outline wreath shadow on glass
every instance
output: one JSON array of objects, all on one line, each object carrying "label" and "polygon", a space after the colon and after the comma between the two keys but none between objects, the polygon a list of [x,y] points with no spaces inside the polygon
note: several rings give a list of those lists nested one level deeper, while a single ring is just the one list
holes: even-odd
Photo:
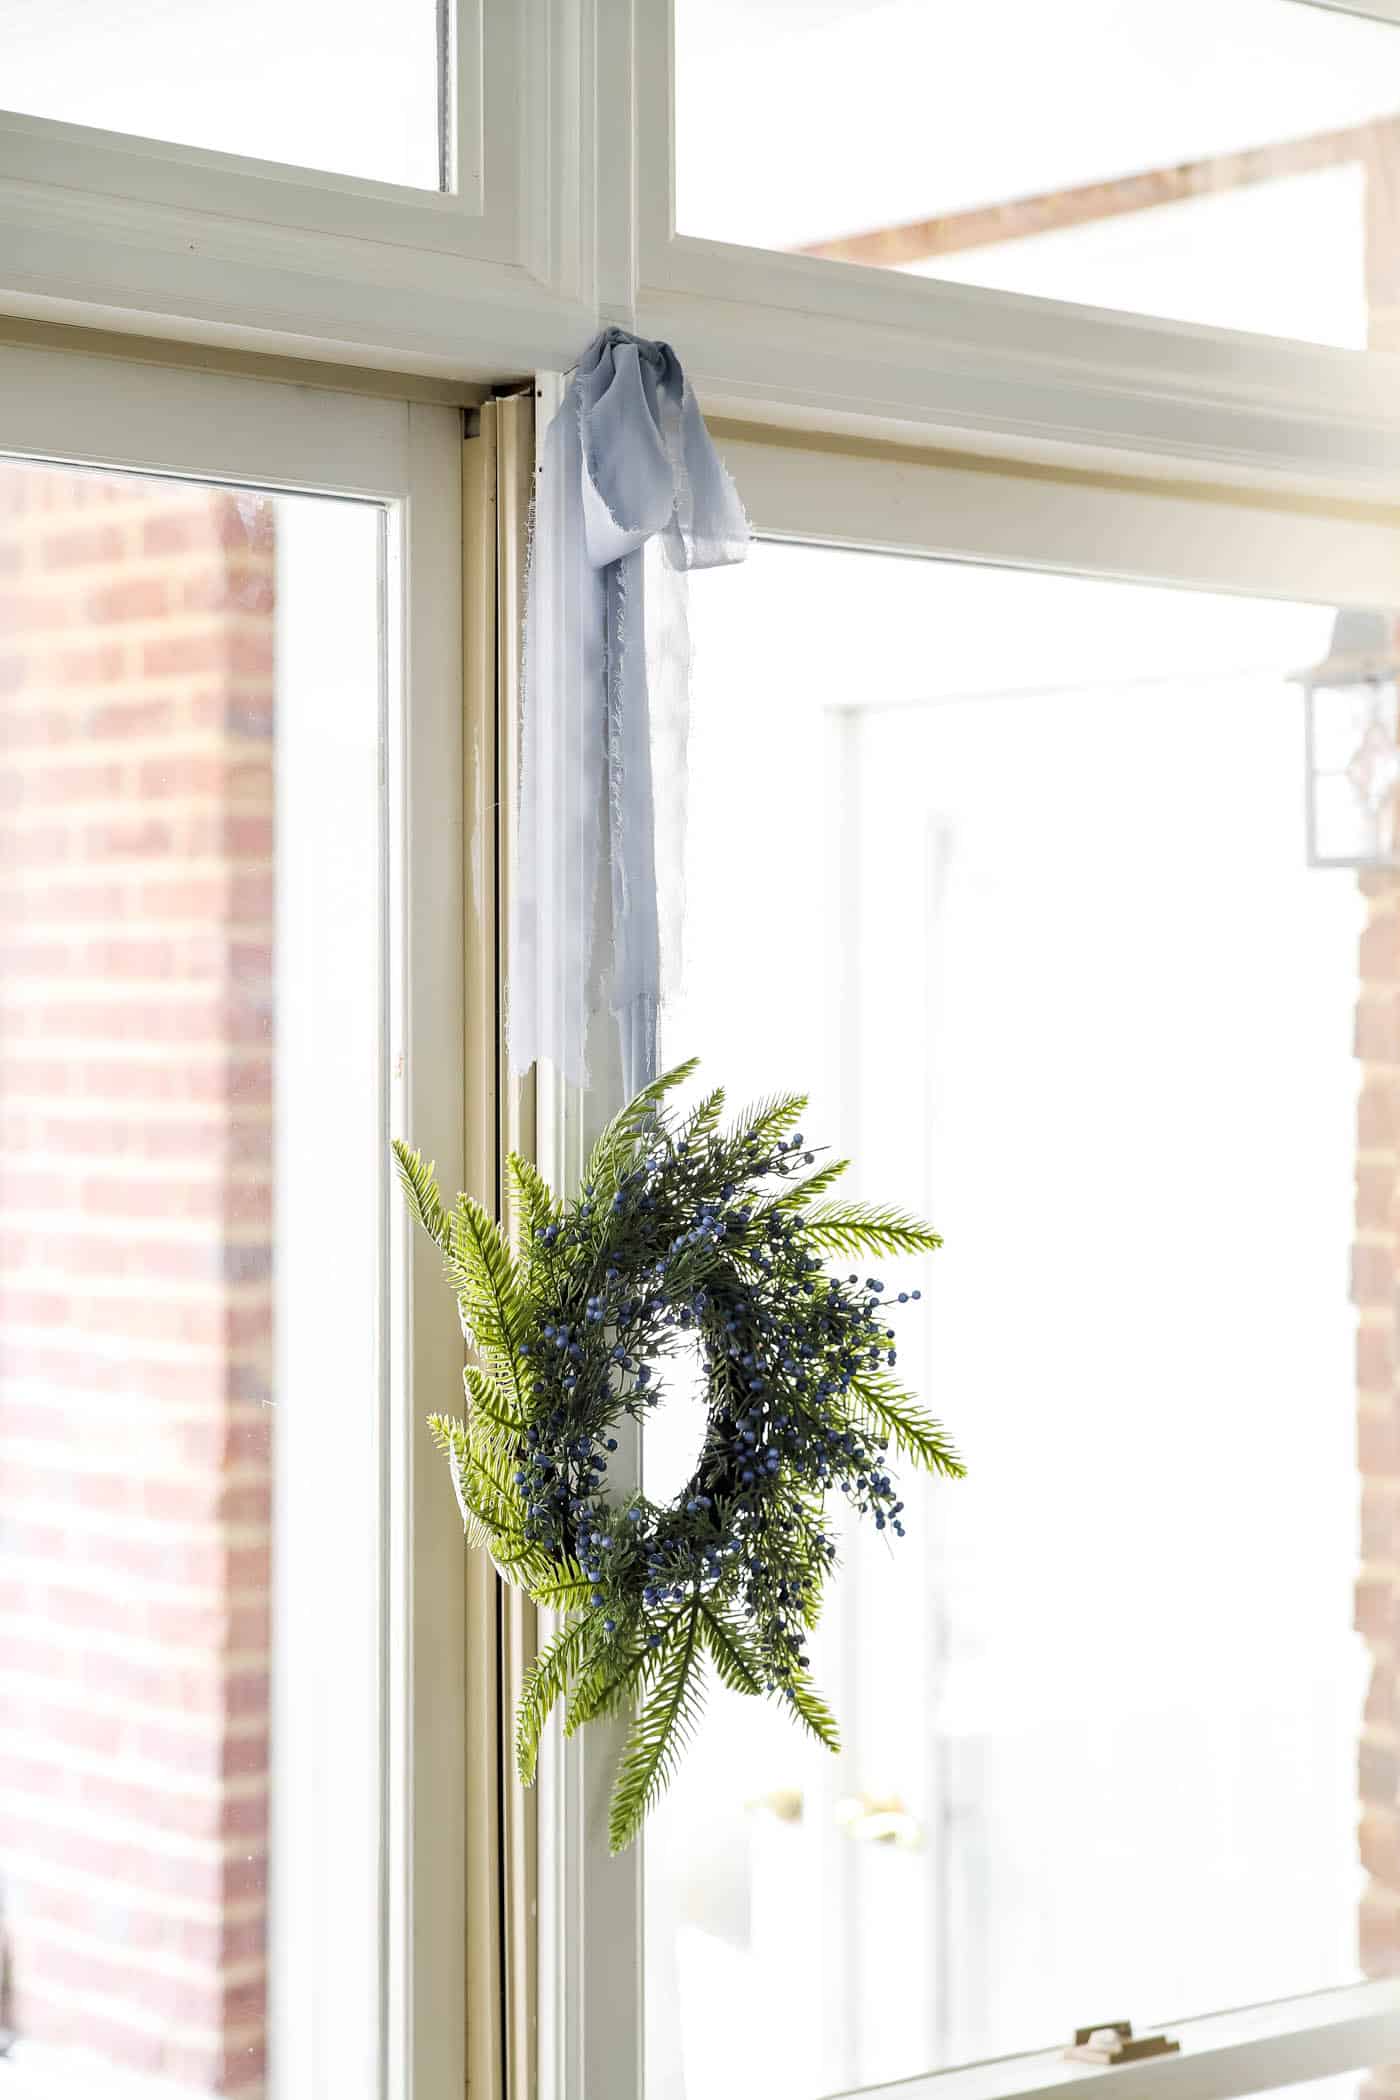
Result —
[{"label": "wreath shadow on glass", "polygon": [[[430,1420],[448,1462],[469,1539],[487,1550],[501,1574],[563,1620],[527,1674],[516,1717],[515,1758],[522,1783],[532,1784],[546,1720],[562,1698],[566,1735],[604,1714],[633,1713],[610,1804],[610,1847],[625,1849],[672,1775],[701,1711],[707,1659],[729,1690],[779,1699],[831,1751],[840,1747],[835,1720],[810,1679],[807,1643],[836,1554],[826,1506],[834,1489],[878,1530],[902,1536],[904,1506],[888,1468],[888,1450],[947,1478],[964,1472],[946,1433],[896,1381],[891,1305],[919,1298],[917,1289],[887,1296],[880,1278],[828,1273],[832,1256],[915,1256],[940,1247],[940,1236],[896,1208],[823,1199],[848,1163],[819,1164],[798,1130],[805,1096],[761,1102],[724,1130],[722,1088],[682,1116],[666,1098],[697,1069],[692,1059],[643,1089],[600,1135],[574,1200],[559,1202],[532,1164],[510,1156],[514,1241],[467,1195],[444,1208],[430,1164],[398,1140],[393,1148],[411,1209],[439,1248],[477,1362],[465,1368],[466,1414]],[[666,1361],[690,1345],[698,1350],[707,1426],[691,1479],[669,1505],[608,1488],[620,1417],[643,1421],[664,1397]]]}]

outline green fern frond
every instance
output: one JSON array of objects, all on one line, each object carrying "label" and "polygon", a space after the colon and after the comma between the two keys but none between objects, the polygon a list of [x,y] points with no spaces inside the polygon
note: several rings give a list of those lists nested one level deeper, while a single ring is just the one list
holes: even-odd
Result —
[{"label": "green fern frond", "polygon": [[393,1139],[392,1146],[400,1179],[411,1209],[426,1232],[441,1247],[446,1247],[448,1238],[448,1221],[441,1202],[433,1163],[424,1161],[421,1155],[399,1139]]},{"label": "green fern frond", "polygon": [[853,1404],[866,1423],[892,1442],[907,1458],[948,1478],[964,1478],[966,1469],[942,1424],[925,1412],[909,1394],[889,1380],[869,1375],[855,1379],[848,1394]]},{"label": "green fern frond", "polygon": [[534,1784],[539,1748],[550,1713],[577,1672],[586,1649],[591,1623],[586,1617],[573,1620],[563,1627],[537,1656],[525,1678],[518,1703],[515,1726],[515,1754],[517,1771],[523,1785]]},{"label": "green fern frond", "polygon": [[560,1216],[561,1211],[548,1184],[535,1165],[513,1151],[507,1158],[507,1169],[513,1197],[513,1210],[520,1236],[527,1246],[533,1243],[536,1233]]},{"label": "green fern frond", "polygon": [[785,1209],[801,1208],[829,1188],[848,1170],[850,1162],[846,1160],[833,1160],[787,1188],[776,1198],[774,1207]]},{"label": "green fern frond", "polygon": [[576,1559],[570,1557],[559,1561],[548,1561],[539,1574],[528,1581],[529,1594],[536,1604],[555,1611],[566,1611],[588,1605],[595,1584],[584,1574]]},{"label": "green fern frond", "polygon": [[815,1242],[846,1253],[866,1252],[893,1255],[908,1255],[937,1250],[943,1243],[940,1235],[914,1217],[895,1207],[866,1203],[847,1203],[824,1206],[805,1215],[804,1227]]},{"label": "green fern frond", "polygon": [[471,1504],[465,1491],[463,1470],[469,1439],[465,1424],[458,1420],[443,1416],[429,1417],[428,1426],[439,1449],[447,1459],[451,1481],[468,1540],[474,1546],[487,1546],[490,1540],[490,1524]]},{"label": "green fern frond", "polygon": [[798,1672],[791,1681],[793,1693],[792,1700],[783,1700],[801,1720],[810,1733],[826,1748],[835,1754],[840,1751],[840,1737],[838,1725],[830,1709],[811,1681],[804,1673]]},{"label": "green fern frond", "polygon": [[700,1638],[714,1663],[720,1682],[729,1690],[749,1696],[759,1696],[763,1691],[762,1670],[759,1660],[734,1623],[710,1603],[705,1601],[701,1608]]},{"label": "green fern frond", "polygon": [[697,1720],[703,1699],[703,1674],[694,1668],[701,1612],[698,1594],[687,1612],[678,1616],[671,1640],[664,1649],[647,1699],[637,1714],[619,1765],[609,1811],[609,1840],[612,1853],[620,1852],[635,1838],[650,1807],[668,1783]]},{"label": "green fern frond", "polygon": [[469,1337],[480,1353],[487,1357],[507,1393],[513,1407],[524,1413],[529,1398],[518,1352],[528,1326],[521,1286],[510,1250],[498,1224],[473,1199],[461,1194],[448,1221],[449,1248],[444,1262],[449,1281],[458,1296]]},{"label": "green fern frond", "polygon": [[463,1371],[463,1381],[469,1403],[468,1420],[471,1425],[485,1427],[493,1441],[509,1444],[518,1441],[526,1426],[527,1417],[517,1405],[511,1392],[504,1390],[496,1378],[478,1365],[466,1365]]},{"label": "green fern frond", "polygon": [[691,1144],[714,1134],[722,1119],[726,1093],[724,1087],[718,1087],[705,1097],[683,1122],[678,1133],[678,1142]]},{"label": "green fern frond", "polygon": [[809,1104],[809,1097],[803,1093],[768,1097],[748,1106],[737,1120],[731,1134],[732,1141],[744,1142],[756,1138],[762,1146],[767,1146],[790,1133],[804,1114]]},{"label": "green fern frond", "polygon": [[593,1147],[584,1176],[584,1185],[591,1185],[605,1196],[615,1193],[618,1182],[633,1158],[645,1129],[663,1108],[666,1095],[691,1077],[700,1061],[693,1057],[659,1077],[633,1097],[606,1126]]},{"label": "green fern frond", "polygon": [[648,1656],[645,1647],[634,1650],[619,1649],[612,1637],[602,1636],[576,1679],[569,1696],[564,1722],[564,1735],[571,1737],[588,1722],[616,1713],[633,1701],[638,1683],[644,1674]]}]

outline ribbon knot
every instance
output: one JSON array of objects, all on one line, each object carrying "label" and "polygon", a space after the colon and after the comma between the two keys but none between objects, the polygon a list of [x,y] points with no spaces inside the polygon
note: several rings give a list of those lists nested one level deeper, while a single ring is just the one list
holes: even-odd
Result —
[{"label": "ribbon knot", "polygon": [[[736,562],[746,556],[750,534],[736,493],[671,346],[609,328],[581,358],[546,436],[536,502],[526,621],[519,866],[511,928],[509,1046],[516,1073],[547,1057],[573,1085],[587,1082],[589,1018],[607,1002],[618,1019],[623,1085],[629,1095],[655,1075],[663,961],[675,967],[681,911],[690,654],[684,578],[687,570]],[[599,949],[594,929],[604,835],[609,869],[609,941]]]}]

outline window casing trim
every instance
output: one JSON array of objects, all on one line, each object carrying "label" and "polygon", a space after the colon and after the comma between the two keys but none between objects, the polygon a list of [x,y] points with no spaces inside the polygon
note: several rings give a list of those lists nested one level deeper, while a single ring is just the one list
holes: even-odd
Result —
[{"label": "window casing trim", "polygon": [[[674,339],[712,408],[802,427],[1115,466],[1384,497],[1400,492],[1400,353],[1346,351],[1198,327],[681,237],[672,228],[672,0],[463,0],[462,61],[481,50],[482,174],[480,202],[288,169],[18,117],[0,117],[0,306],[15,314],[478,381],[567,367],[602,321]],[[464,110],[477,92],[463,71],[457,94]]]}]

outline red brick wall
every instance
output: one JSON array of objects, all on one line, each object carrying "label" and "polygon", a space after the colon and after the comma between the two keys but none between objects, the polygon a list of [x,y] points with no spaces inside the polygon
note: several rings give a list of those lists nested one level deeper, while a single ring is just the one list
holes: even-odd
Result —
[{"label": "red brick wall", "polygon": [[0,1886],[8,1981],[0,2022],[35,2042],[95,2050],[104,2061],[210,2092],[255,2095],[263,2081],[268,1712],[272,1160],[273,508],[264,500],[199,488],[0,466]]},{"label": "red brick wall", "polygon": [[1369,1649],[1370,1679],[1359,1756],[1360,1848],[1367,1881],[1361,1912],[1361,1950],[1364,1969],[1370,1977],[1400,1973],[1400,1567],[1400,1389],[1397,1385],[1396,1308],[1400,1269],[1400,880],[1388,873],[1361,877],[1367,912],[1361,943],[1356,1047],[1363,1073],[1358,1113],[1353,1294],[1357,1307],[1358,1453],[1362,1498],[1362,1565],[1357,1592],[1357,1623]]}]

